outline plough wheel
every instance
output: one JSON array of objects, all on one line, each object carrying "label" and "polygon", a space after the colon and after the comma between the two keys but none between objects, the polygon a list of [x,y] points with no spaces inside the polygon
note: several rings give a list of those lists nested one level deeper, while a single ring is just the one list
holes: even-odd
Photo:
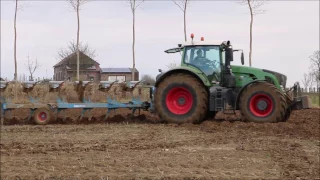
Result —
[{"label": "plough wheel", "polygon": [[241,113],[247,121],[259,123],[263,123],[280,122],[285,118],[286,108],[287,104],[284,96],[275,86],[269,83],[259,82],[260,83],[255,83],[248,86],[241,95],[240,100],[240,107]]},{"label": "plough wheel", "polygon": [[182,73],[170,75],[160,82],[155,95],[155,108],[161,119],[170,123],[175,123],[179,124],[186,123],[201,123],[205,117],[207,113],[208,109],[208,94],[205,88],[196,78],[191,75]]},{"label": "plough wheel", "polygon": [[46,108],[40,108],[36,110],[35,111],[33,115],[33,119],[36,124],[40,125],[44,125],[49,123],[52,117],[52,115],[51,111]]}]

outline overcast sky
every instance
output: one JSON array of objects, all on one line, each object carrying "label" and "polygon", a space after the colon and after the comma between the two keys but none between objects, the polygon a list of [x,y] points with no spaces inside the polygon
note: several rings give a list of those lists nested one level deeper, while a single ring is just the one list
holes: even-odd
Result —
[{"label": "overcast sky", "polygon": [[[253,66],[281,72],[288,76],[288,84],[292,85],[296,80],[300,81],[303,73],[308,71],[309,63],[309,57],[314,51],[319,49],[319,1],[272,1],[263,7],[268,11],[264,14],[256,16],[254,21],[253,48]],[[47,1],[36,1],[20,2],[24,6],[22,10],[18,12],[17,23],[17,48],[18,70],[19,74],[27,73],[25,66],[27,56],[38,59],[41,64],[41,68],[35,72],[35,77],[53,77],[53,66],[57,61],[57,51],[62,47],[66,47],[68,42],[76,39],[76,13],[71,10],[67,2],[63,1]],[[88,43],[95,49],[97,54],[96,59],[102,68],[113,67],[132,67],[132,53],[131,49],[132,37],[132,16],[128,4],[122,1],[94,1],[84,5],[80,13],[81,22],[80,40]],[[164,50],[171,48],[184,41],[183,26],[183,12],[171,1],[148,1],[140,6],[136,13],[136,66],[141,75],[146,74],[156,76],[159,68],[167,69],[166,65],[174,61],[179,63],[181,54],[165,54]],[[187,28],[188,38],[191,33],[195,33],[195,40],[204,35],[205,40],[230,40],[235,48],[239,48],[245,50],[245,65],[248,65],[249,41],[249,27],[250,19],[247,7],[239,5],[233,2],[221,1],[192,1],[189,6],[187,17]],[[14,33],[13,35],[14,2],[1,0],[1,76],[12,79],[14,72],[13,49]],[[240,54],[235,56],[234,64],[240,64]]]}]

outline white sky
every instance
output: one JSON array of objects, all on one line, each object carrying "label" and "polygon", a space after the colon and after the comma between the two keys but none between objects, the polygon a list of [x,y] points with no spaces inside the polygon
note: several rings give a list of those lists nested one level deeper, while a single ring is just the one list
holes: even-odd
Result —
[{"label": "white sky", "polygon": [[[281,72],[288,76],[288,85],[292,85],[296,81],[300,81],[303,73],[308,71],[309,63],[309,57],[314,51],[319,49],[319,1],[272,1],[263,7],[267,10],[266,14],[256,16],[254,21],[253,50],[253,66]],[[18,74],[28,74],[24,64],[28,55],[33,58],[37,57],[42,67],[34,73],[36,77],[53,77],[53,65],[57,63],[56,56],[59,49],[66,46],[69,41],[76,40],[76,13],[71,10],[67,2],[63,1],[29,1],[20,3],[24,5],[23,10],[18,12],[17,25],[17,46]],[[132,67],[132,53],[131,49],[132,37],[132,16],[128,4],[122,1],[94,1],[84,5],[80,13],[81,19],[80,41],[89,43],[96,51],[97,55],[96,59],[102,68],[109,67]],[[175,4],[169,1],[148,1],[141,5],[136,13],[136,66],[141,75],[146,74],[156,76],[159,68],[167,69],[166,65],[174,61],[180,63],[180,54],[171,55],[164,53],[164,50],[175,47],[184,40],[183,29],[183,13]],[[195,33],[195,40],[204,35],[205,40],[230,40],[235,48],[239,48],[245,50],[245,65],[248,65],[249,41],[249,16],[247,7],[239,5],[233,2],[221,1],[193,1],[190,5],[187,16],[187,27],[188,39],[191,33]],[[13,37],[14,1],[1,1],[1,77],[13,78],[14,71],[13,50]],[[235,58],[234,64],[240,64],[240,53]]]}]

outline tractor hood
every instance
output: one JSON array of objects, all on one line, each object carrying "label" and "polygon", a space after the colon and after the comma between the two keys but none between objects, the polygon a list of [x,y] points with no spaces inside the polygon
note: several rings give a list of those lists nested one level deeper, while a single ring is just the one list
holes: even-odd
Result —
[{"label": "tractor hood", "polygon": [[263,79],[265,78],[264,75],[261,77],[258,76],[261,74],[263,73],[261,72],[268,73],[269,73],[275,76],[275,77],[278,81],[281,86],[286,87],[286,85],[287,77],[283,74],[273,71],[265,69],[254,68],[252,67],[242,66],[232,65],[231,68],[233,73],[246,74],[249,72],[252,74],[256,75],[258,79]]},{"label": "tractor hood", "polygon": [[285,89],[286,85],[287,77],[283,74],[273,71],[265,69],[262,69],[262,71],[272,74],[276,77],[279,82],[279,84],[283,86]]}]

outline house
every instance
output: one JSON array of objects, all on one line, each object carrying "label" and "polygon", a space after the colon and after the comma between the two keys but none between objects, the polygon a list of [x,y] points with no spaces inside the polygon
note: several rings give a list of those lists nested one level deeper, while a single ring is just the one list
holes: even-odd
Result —
[{"label": "house", "polygon": [[[133,68],[101,68],[101,81],[112,81],[116,80],[123,81],[131,81],[132,79],[132,72]],[[135,67],[135,79],[133,80],[139,80],[139,72]]]},{"label": "house", "polygon": [[[68,56],[60,61],[60,62],[53,66],[54,70],[54,74],[53,79],[57,81],[72,81],[76,80],[77,74],[77,57],[76,53],[73,53]],[[91,58],[84,54],[84,53],[80,52],[79,75],[80,80],[86,81],[90,81],[99,82],[100,80],[100,64]]]}]

